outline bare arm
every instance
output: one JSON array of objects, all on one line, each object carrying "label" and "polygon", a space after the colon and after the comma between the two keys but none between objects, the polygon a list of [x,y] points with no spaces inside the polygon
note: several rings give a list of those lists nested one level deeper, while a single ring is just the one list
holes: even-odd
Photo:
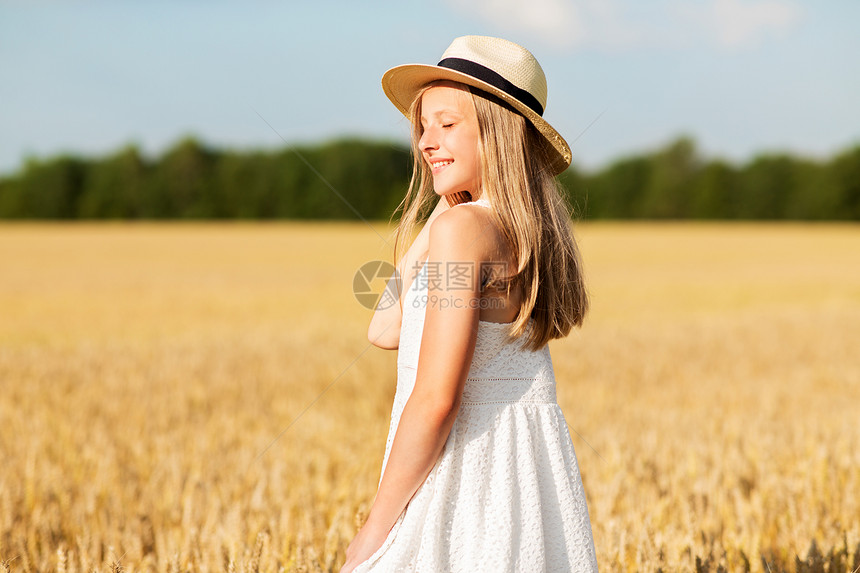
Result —
[{"label": "bare arm", "polygon": [[[421,263],[427,255],[429,247],[429,232],[431,225],[438,216],[449,208],[448,202],[443,196],[439,201],[422,229],[410,247],[401,259],[397,266],[397,271],[389,280],[386,287],[387,293],[395,293],[399,300],[392,305],[390,299],[381,298],[368,327],[368,340],[373,344],[384,349],[397,349],[399,344],[402,315],[401,305],[404,291],[404,279],[407,285],[411,285],[418,271],[417,265]],[[380,308],[384,300],[388,302],[387,306]]]},{"label": "bare arm", "polygon": [[456,209],[438,218],[430,233],[430,262],[439,264],[441,279],[428,282],[428,301],[414,389],[403,410],[380,486],[366,523],[359,535],[366,539],[384,539],[402,511],[429,474],[443,449],[459,409],[462,392],[475,349],[480,307],[480,285],[474,272],[470,288],[447,287],[446,272],[448,263],[473,265],[478,270],[487,250],[480,234],[480,226],[475,214],[467,209]]}]

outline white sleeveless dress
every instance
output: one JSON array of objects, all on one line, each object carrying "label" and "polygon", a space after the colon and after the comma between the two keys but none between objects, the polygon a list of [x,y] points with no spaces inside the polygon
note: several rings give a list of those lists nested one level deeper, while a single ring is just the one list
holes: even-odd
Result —
[{"label": "white sleeveless dress", "polygon": [[[446,443],[434,467],[396,521],[382,546],[353,572],[479,573],[484,572],[597,572],[595,551],[585,495],[573,446],[563,413],[557,403],[554,373],[548,345],[535,353],[523,347],[523,337],[505,346],[505,332],[509,324],[480,321],[476,345],[458,413]],[[382,469],[384,473],[400,417],[415,382],[425,311],[427,262],[405,294],[397,367],[397,386]],[[485,198],[463,205],[491,206]]]}]

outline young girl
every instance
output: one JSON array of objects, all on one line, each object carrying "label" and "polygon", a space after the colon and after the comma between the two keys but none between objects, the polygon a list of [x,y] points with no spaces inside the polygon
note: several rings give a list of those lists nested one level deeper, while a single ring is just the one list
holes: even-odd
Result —
[{"label": "young girl", "polygon": [[587,506],[573,445],[556,397],[554,374],[547,341],[563,337],[582,322],[588,306],[578,251],[570,231],[570,214],[554,176],[566,169],[572,157],[564,139],[542,118],[547,93],[544,73],[532,55],[519,45],[496,38],[468,36],[455,39],[437,66],[405,65],[387,71],[382,81],[386,96],[412,121],[414,165],[410,190],[404,198],[395,254],[405,246],[420,216],[440,197],[424,228],[397,264],[406,286],[398,304],[377,308],[367,335],[379,347],[399,350],[397,387],[378,492],[365,523],[349,547],[341,573],[416,572],[597,571],[597,566]]}]

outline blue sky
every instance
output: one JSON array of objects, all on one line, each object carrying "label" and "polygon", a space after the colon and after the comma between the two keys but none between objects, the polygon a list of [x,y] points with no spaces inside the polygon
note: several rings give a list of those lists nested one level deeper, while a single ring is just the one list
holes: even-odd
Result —
[{"label": "blue sky", "polygon": [[183,135],[191,134],[214,146],[236,148],[274,148],[284,144],[258,113],[288,142],[312,143],[348,134],[407,141],[407,124],[382,93],[379,77],[391,66],[409,62],[435,63],[453,38],[463,34],[499,35],[525,45],[538,57],[548,77],[549,97],[545,117],[569,140],[579,166],[595,169],[616,157],[652,148],[685,133],[695,137],[704,154],[742,162],[760,151],[787,151],[822,157],[860,141],[860,3],[855,0],[808,1],[788,0],[559,0],[489,0],[425,3],[222,1],[109,1],[51,2],[0,0],[0,174],[16,170],[28,155],[43,157],[67,151],[87,156],[104,154],[133,141],[149,155],[158,155]]}]

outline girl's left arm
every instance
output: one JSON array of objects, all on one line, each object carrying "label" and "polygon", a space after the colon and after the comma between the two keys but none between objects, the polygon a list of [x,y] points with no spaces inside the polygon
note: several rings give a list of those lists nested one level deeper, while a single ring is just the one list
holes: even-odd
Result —
[{"label": "girl's left arm", "polygon": [[448,210],[439,216],[431,228],[428,273],[428,297],[415,385],[402,413],[379,489],[365,524],[348,551],[347,565],[351,562],[358,563],[367,558],[379,547],[411,498],[427,477],[435,464],[445,444],[458,411],[462,392],[474,353],[479,317],[480,287],[479,272],[487,249],[478,216],[468,208]]}]

